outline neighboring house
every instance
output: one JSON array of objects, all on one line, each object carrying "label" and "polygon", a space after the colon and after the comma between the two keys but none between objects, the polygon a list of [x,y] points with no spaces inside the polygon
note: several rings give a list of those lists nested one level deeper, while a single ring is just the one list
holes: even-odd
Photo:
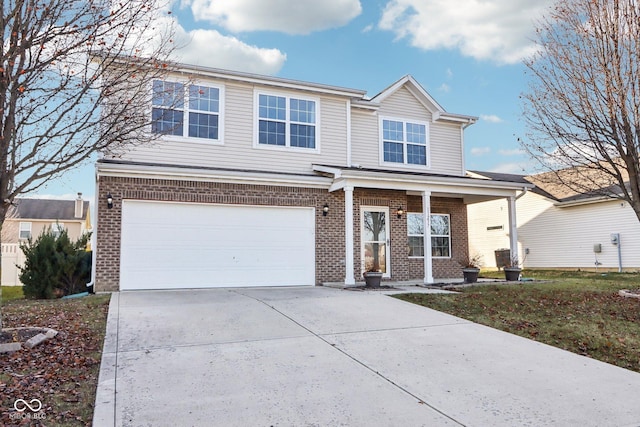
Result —
[{"label": "neighboring house", "polygon": [[77,193],[79,197],[75,200],[65,200],[18,198],[10,208],[2,228],[2,285],[6,286],[21,285],[18,278],[20,272],[16,265],[22,266],[24,261],[24,255],[19,247],[20,243],[26,242],[30,237],[34,240],[48,227],[57,230],[66,229],[71,240],[76,240],[84,233],[91,229],[91,223],[88,201],[83,201],[81,193]]},{"label": "neighboring house", "polygon": [[115,156],[104,155],[97,163],[97,217],[95,286],[100,291],[243,286],[315,285],[330,282],[349,284],[362,280],[363,270],[381,270],[387,279],[400,281],[418,279],[430,284],[439,278],[462,277],[458,260],[467,255],[467,203],[493,199],[509,199],[513,208],[516,193],[528,184],[465,177],[464,154],[464,129],[476,121],[475,117],[446,112],[410,75],[402,78],[372,98],[367,98],[364,91],[273,77],[184,65],[164,81],[155,81],[149,113],[153,119],[152,132],[163,134],[155,144],[132,147],[129,152]]},{"label": "neighboring house", "polygon": [[[572,191],[563,186],[551,184],[545,174],[527,176],[473,171],[469,175],[499,181],[534,183],[536,187],[517,196],[517,221],[518,251],[522,265],[526,268],[559,268],[593,270],[597,269],[635,271],[640,270],[640,223],[628,203],[610,198]],[[470,205],[468,210],[469,244],[471,253],[483,254],[485,267],[496,267],[495,250],[510,247],[509,223],[506,202],[499,200]]]}]

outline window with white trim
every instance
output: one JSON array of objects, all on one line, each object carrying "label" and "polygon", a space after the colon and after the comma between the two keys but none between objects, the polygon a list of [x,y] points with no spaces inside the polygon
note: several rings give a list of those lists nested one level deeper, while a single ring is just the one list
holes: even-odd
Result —
[{"label": "window with white trim", "polygon": [[[430,219],[431,241],[432,258],[451,258],[451,240],[450,215],[446,214],[431,214]],[[409,251],[409,257],[424,257],[424,236],[423,213],[407,213],[407,228]]]},{"label": "window with white trim", "polygon": [[20,222],[19,225],[19,239],[22,240],[26,240],[30,238],[31,238],[32,223],[30,222]]},{"label": "window with white trim", "polygon": [[162,134],[213,141],[220,141],[221,113],[221,89],[217,87],[199,84],[186,85],[180,82],[158,80],[154,80],[152,84],[152,132]]},{"label": "window with white trim", "polygon": [[58,222],[56,221],[51,224],[51,228],[52,232],[56,238],[60,236],[60,235],[65,229],[64,223]]},{"label": "window with white trim", "polygon": [[388,163],[397,163],[409,165],[428,166],[428,124],[424,122],[398,120],[381,118],[381,146],[383,162]]},{"label": "window with white trim", "polygon": [[278,95],[259,93],[257,97],[257,120],[258,124],[257,131],[257,142],[259,146],[274,146],[317,150],[317,124],[316,101],[308,99]]}]

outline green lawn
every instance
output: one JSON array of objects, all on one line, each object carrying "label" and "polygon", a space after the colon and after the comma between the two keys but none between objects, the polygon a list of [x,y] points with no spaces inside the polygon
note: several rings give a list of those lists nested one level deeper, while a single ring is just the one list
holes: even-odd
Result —
[{"label": "green lawn", "polygon": [[396,297],[418,304],[580,354],[628,369],[640,372],[640,300],[620,297],[618,289],[640,289],[640,274],[565,272],[524,272],[522,277],[532,278],[537,281],[517,284],[480,285],[457,290],[457,294],[404,294]]},{"label": "green lawn", "polygon": [[1,298],[2,296],[2,302],[24,298],[23,290],[23,286],[2,286],[1,289],[2,293]]}]

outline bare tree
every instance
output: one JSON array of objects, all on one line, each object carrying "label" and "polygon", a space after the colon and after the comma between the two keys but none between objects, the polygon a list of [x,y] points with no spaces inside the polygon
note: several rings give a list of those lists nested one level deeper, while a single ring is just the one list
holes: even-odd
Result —
[{"label": "bare tree", "polygon": [[150,121],[149,105],[151,80],[166,72],[168,56],[173,47],[171,22],[158,0],[4,0],[0,11],[3,27],[0,57],[0,232],[9,207],[17,196],[39,189],[49,180],[88,161],[96,151],[116,152],[127,145],[147,143],[155,136],[145,130]]},{"label": "bare tree", "polygon": [[520,143],[549,173],[543,175],[547,183],[564,186],[578,193],[587,193],[625,200],[630,204],[640,220],[640,166],[639,161],[640,133],[640,3],[636,0],[564,0],[558,2],[541,22],[537,32],[538,53],[525,63],[531,75],[530,86],[527,93],[523,94],[524,118],[529,130],[527,138]]}]

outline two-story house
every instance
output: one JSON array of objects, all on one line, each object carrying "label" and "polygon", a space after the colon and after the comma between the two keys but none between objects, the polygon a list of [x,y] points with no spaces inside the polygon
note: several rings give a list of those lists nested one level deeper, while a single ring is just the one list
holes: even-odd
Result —
[{"label": "two-story house", "polygon": [[459,260],[468,254],[466,204],[499,198],[508,200],[509,209],[515,209],[515,196],[524,184],[466,177],[464,163],[464,129],[476,121],[475,117],[446,112],[410,75],[402,78],[371,99],[361,90],[245,73],[182,65],[169,78],[154,81],[149,115],[153,123],[149,131],[162,135],[155,144],[134,147],[119,157],[104,156],[97,163],[97,255],[94,281],[98,290],[116,290],[259,286],[315,285],[330,282],[353,284],[368,270],[381,270],[387,279],[400,281],[417,279],[429,284],[440,278],[461,277]]},{"label": "two-story house", "polygon": [[74,241],[92,229],[88,201],[84,200],[79,192],[76,200],[63,200],[28,198],[17,198],[9,209],[2,230],[2,265],[1,280],[3,286],[21,286],[19,279],[20,271],[18,267],[24,264],[24,255],[20,248],[20,243],[26,243],[28,239],[36,240],[41,233],[50,227],[54,232],[63,230],[67,231],[70,239]]}]

